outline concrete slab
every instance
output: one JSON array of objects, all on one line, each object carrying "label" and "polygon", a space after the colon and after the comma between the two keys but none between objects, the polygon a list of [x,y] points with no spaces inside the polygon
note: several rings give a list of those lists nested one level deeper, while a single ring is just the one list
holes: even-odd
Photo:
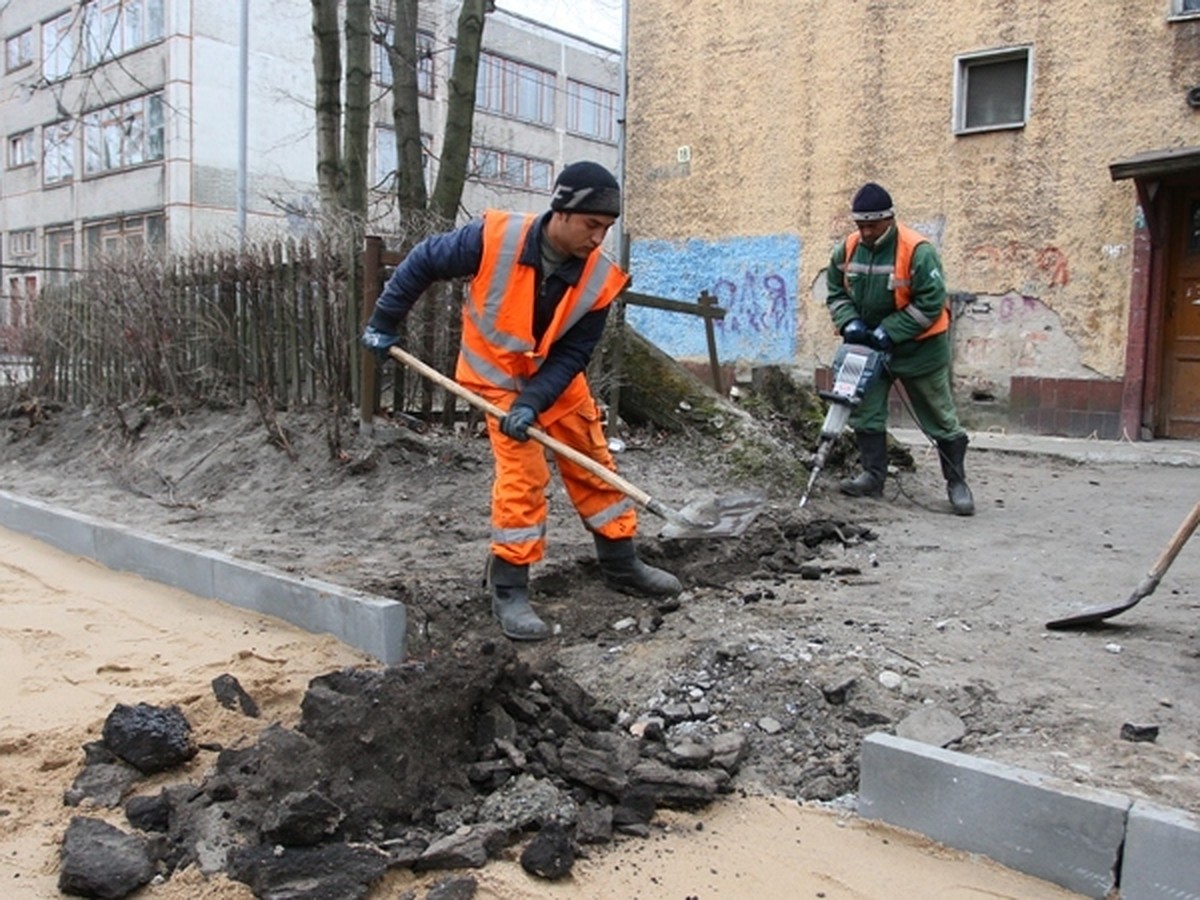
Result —
[{"label": "concrete slab", "polygon": [[996,862],[1091,897],[1104,897],[1115,885],[1130,800],[1113,792],[1089,789],[1020,768],[1003,765],[886,734],[869,735],[862,747],[858,814],[914,831],[955,849],[983,854]]},{"label": "concrete slab", "polygon": [[1120,880],[1121,898],[1133,900],[1200,900],[1200,817],[1183,811],[1160,807],[1143,801],[1136,801],[1130,812]]},{"label": "concrete slab", "polygon": [[34,537],[66,552],[93,559],[111,569],[128,572],[205,597],[275,617],[315,633],[327,633],[391,666],[403,662],[406,652],[406,608],[402,603],[314,579],[300,578],[263,566],[129,529],[119,525],[61,509],[39,501],[0,491],[0,526]]}]

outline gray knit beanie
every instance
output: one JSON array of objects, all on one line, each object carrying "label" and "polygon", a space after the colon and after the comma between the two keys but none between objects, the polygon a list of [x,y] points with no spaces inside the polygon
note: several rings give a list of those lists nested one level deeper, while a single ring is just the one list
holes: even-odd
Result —
[{"label": "gray knit beanie", "polygon": [[589,161],[579,161],[564,167],[556,180],[550,207],[554,211],[589,213],[594,213],[618,217],[621,210],[621,192],[615,177],[602,165]]}]

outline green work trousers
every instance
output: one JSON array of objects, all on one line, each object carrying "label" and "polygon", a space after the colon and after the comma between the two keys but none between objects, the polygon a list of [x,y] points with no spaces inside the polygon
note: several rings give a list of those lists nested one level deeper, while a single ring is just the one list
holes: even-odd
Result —
[{"label": "green work trousers", "polygon": [[893,381],[898,380],[903,386],[915,417],[921,428],[929,438],[936,441],[953,439],[965,433],[958,421],[951,391],[948,368],[943,367],[926,374],[895,376],[885,368],[867,389],[860,403],[851,414],[850,423],[857,432],[886,432],[888,420],[888,397]]}]

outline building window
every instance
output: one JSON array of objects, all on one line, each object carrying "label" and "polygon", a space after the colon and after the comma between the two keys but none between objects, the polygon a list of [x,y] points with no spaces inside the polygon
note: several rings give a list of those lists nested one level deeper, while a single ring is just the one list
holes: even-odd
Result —
[{"label": "building window", "polygon": [[572,133],[616,144],[618,136],[618,95],[614,92],[573,80],[567,80],[567,130]]},{"label": "building window", "polygon": [[5,66],[7,73],[17,69],[31,64],[33,60],[33,32],[31,28],[26,30],[5,40]]},{"label": "building window", "polygon": [[1023,127],[1028,119],[1032,79],[1032,51],[1029,46],[995,51],[989,51],[962,55],[956,58],[955,102],[955,133],[961,133]]},{"label": "building window", "polygon": [[9,136],[8,141],[8,155],[7,164],[10,169],[33,164],[35,160],[35,146],[33,129]]},{"label": "building window", "polygon": [[36,234],[34,229],[22,229],[8,232],[8,247],[9,255],[15,257],[28,257],[36,254]]},{"label": "building window", "polygon": [[[418,31],[416,36],[417,64],[417,90],[421,96],[434,97],[434,40],[433,35],[423,31]],[[394,43],[395,37],[394,26],[388,22],[382,42],[376,45],[376,81],[385,86],[392,86],[394,80],[389,55],[389,47]]]},{"label": "building window", "polygon": [[73,120],[63,120],[43,128],[43,185],[51,185],[70,181],[74,178],[75,166],[75,124]]},{"label": "building window", "polygon": [[486,52],[480,52],[476,99],[477,110],[508,116],[539,125],[550,126],[554,125],[555,73]]},{"label": "building window", "polygon": [[163,102],[161,94],[155,94],[129,100],[106,108],[88,113],[83,117],[84,133],[84,175],[92,175],[138,165],[149,161],[162,160],[164,152]]},{"label": "building window", "polygon": [[[376,186],[391,189],[399,166],[399,161],[395,130],[392,126],[376,126],[376,142],[373,175]],[[432,135],[422,132],[420,136],[422,148],[422,169],[427,192],[432,188],[429,182],[430,170],[429,162],[432,151]]]},{"label": "building window", "polygon": [[552,185],[553,165],[550,161],[526,156],[508,151],[482,147],[472,147],[470,171],[477,180],[526,190],[549,191]]},{"label": "building window", "polygon": [[85,225],[83,231],[83,244],[86,249],[89,263],[105,258],[119,258],[127,256],[139,256],[148,249],[154,250],[163,248],[163,218],[161,214],[126,216]]},{"label": "building window", "polygon": [[0,303],[0,325],[6,330],[17,331],[31,324],[33,303],[38,293],[38,279],[36,274],[10,275],[7,280],[7,296],[3,298],[5,302]]},{"label": "building window", "polygon": [[71,29],[74,13],[68,12],[42,23],[42,42],[43,74],[48,81],[55,81],[67,77],[70,73],[71,66],[75,51],[75,41]]},{"label": "building window", "polygon": [[84,8],[85,59],[88,65],[95,65],[105,60],[114,58],[151,42],[161,39],[164,33],[163,0],[91,0]]},{"label": "building window", "polygon": [[1200,16],[1200,0],[1172,0],[1171,5],[1171,18],[1190,18]]},{"label": "building window", "polygon": [[46,253],[47,277],[50,283],[58,285],[66,284],[72,278],[75,265],[75,241],[73,229],[69,226],[60,228],[46,228],[44,241]]}]

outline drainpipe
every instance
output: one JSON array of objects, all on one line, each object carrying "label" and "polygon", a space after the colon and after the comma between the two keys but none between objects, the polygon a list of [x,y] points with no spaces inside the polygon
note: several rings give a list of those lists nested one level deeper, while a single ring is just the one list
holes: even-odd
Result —
[{"label": "drainpipe", "polygon": [[245,247],[247,224],[247,208],[248,83],[249,0],[240,0],[239,50],[238,109],[238,151],[236,199],[236,223],[239,251],[243,251]]}]

